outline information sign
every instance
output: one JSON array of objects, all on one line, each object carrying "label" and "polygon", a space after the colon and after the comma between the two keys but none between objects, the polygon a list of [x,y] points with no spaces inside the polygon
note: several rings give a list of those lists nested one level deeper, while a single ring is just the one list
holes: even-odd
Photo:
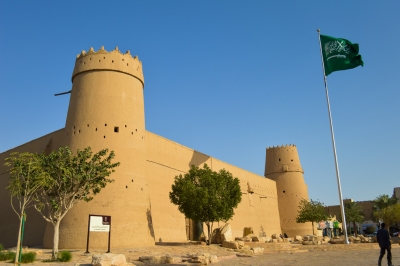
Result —
[{"label": "information sign", "polygon": [[111,216],[90,216],[90,231],[93,232],[109,232],[110,230],[110,226]]}]

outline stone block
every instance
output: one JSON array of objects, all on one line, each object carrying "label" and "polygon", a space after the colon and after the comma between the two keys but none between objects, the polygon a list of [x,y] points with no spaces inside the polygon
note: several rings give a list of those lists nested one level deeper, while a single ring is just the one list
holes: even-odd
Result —
[{"label": "stone block", "polygon": [[238,243],[238,247],[241,248],[243,248],[245,246],[245,242],[243,241],[238,241],[240,240],[236,241],[234,241]]},{"label": "stone block", "polygon": [[222,247],[233,249],[239,249],[239,247],[238,242],[234,241],[225,241],[222,243]]},{"label": "stone block", "polygon": [[250,249],[241,249],[237,251],[240,252],[238,253],[249,255],[254,255],[254,251]]},{"label": "stone block", "polygon": [[218,263],[218,257],[215,255],[210,255],[209,260],[211,264],[216,263]]},{"label": "stone block", "polygon": [[92,265],[95,266],[117,266],[126,264],[126,259],[124,255],[122,254],[118,254],[106,253],[104,254],[96,254],[92,255]]},{"label": "stone block", "polygon": [[250,249],[252,250],[254,254],[262,254],[264,252],[264,248],[258,247],[254,247]]}]

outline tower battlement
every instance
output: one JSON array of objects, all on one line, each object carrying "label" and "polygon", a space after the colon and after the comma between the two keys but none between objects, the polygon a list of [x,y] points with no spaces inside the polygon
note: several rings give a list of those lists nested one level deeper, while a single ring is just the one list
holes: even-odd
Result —
[{"label": "tower battlement", "polygon": [[116,48],[109,52],[104,49],[103,45],[97,52],[91,47],[88,52],[84,51],[77,55],[74,70],[72,76],[72,82],[77,75],[84,72],[100,70],[115,71],[124,73],[132,76],[140,80],[144,86],[144,80],[142,68],[142,63],[137,56],[132,57],[129,50],[124,54]]},{"label": "tower battlement", "polygon": [[266,149],[266,153],[265,176],[276,173],[291,172],[297,172],[304,173],[304,172],[301,166],[296,146],[291,144],[287,145],[269,147]]}]

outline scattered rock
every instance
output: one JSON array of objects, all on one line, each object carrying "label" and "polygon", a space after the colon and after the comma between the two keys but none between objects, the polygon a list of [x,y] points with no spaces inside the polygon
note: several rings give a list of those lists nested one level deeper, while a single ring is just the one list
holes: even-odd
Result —
[{"label": "scattered rock", "polygon": [[209,259],[211,264],[216,263],[218,263],[218,257],[215,255],[210,255]]},{"label": "scattered rock", "polygon": [[222,241],[232,241],[233,239],[231,228],[229,223],[226,223],[225,225],[219,228],[215,228],[217,229],[213,230],[212,237],[212,243],[221,244],[224,242]]},{"label": "scattered rock", "polygon": [[299,242],[303,241],[303,240],[302,236],[298,235],[296,235],[294,240],[295,242]]},{"label": "scattered rock", "polygon": [[107,253],[103,254],[94,254],[92,257],[92,265],[95,266],[114,266],[125,265],[126,263],[126,259],[124,255],[122,254],[118,254]]},{"label": "scattered rock", "polygon": [[344,242],[344,238],[333,238],[328,242],[331,244],[343,244]]},{"label": "scattered rock", "polygon": [[250,249],[252,250],[254,254],[262,254],[264,252],[264,248],[258,247],[254,247]]},{"label": "scattered rock", "polygon": [[239,241],[234,241],[238,243],[238,247],[241,248],[243,248],[245,246],[245,242],[243,241],[237,240]]},{"label": "scattered rock", "polygon": [[238,242],[234,241],[225,241],[222,243],[222,247],[233,249],[239,249],[239,247]]},{"label": "scattered rock", "polygon": [[238,257],[253,257],[253,256],[249,254],[239,253],[235,255]]},{"label": "scattered rock", "polygon": [[254,254],[254,251],[250,249],[241,249],[237,251],[241,254],[252,255]]}]

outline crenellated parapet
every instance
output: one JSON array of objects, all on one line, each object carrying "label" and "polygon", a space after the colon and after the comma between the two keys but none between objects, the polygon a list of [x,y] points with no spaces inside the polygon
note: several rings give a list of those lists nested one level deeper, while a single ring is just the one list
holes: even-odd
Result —
[{"label": "crenellated parapet", "polygon": [[291,144],[287,145],[268,147],[266,150],[265,176],[270,174],[288,172],[297,172],[304,173],[304,172],[301,166],[296,146]]},{"label": "crenellated parapet", "polygon": [[97,52],[91,47],[88,52],[83,51],[77,55],[74,70],[72,76],[72,82],[77,75],[84,72],[100,70],[115,71],[125,73],[134,77],[140,80],[142,84],[144,84],[144,80],[142,67],[142,63],[137,56],[132,57],[129,50],[125,53],[120,52],[117,47],[113,50],[109,52],[104,49],[103,45]]}]

